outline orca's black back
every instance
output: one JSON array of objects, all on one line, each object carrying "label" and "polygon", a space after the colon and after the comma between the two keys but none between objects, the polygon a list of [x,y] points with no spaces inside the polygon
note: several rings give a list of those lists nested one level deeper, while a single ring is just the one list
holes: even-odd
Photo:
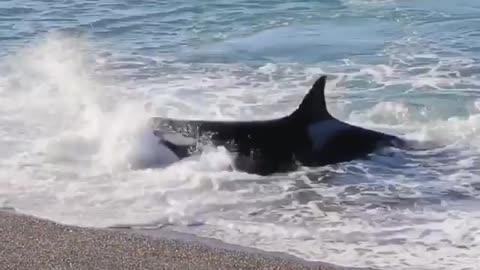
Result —
[{"label": "orca's black back", "polygon": [[198,149],[199,144],[210,143],[216,146],[223,146],[236,155],[235,162],[236,169],[259,174],[267,174],[291,170],[297,167],[297,161],[306,166],[316,166],[345,161],[361,156],[375,149],[379,141],[390,140],[395,137],[381,133],[343,124],[347,128],[330,137],[327,130],[321,139],[325,141],[320,150],[313,146],[314,142],[317,138],[311,136],[309,129],[313,125],[324,122],[338,121],[331,116],[327,110],[324,93],[326,81],[326,77],[322,75],[314,84],[295,111],[286,117],[271,120],[259,121],[201,121],[179,120],[163,118],[153,118],[155,127],[168,133],[179,134],[184,137],[191,138],[194,143],[190,144],[177,143],[170,139],[160,136],[165,144],[181,158],[192,154],[191,149]]},{"label": "orca's black back", "polygon": [[161,119],[161,129],[181,134],[186,137],[193,138],[197,141],[203,140],[207,143],[211,143],[216,146],[225,146],[229,152],[236,154],[235,165],[240,170],[262,174],[268,174],[277,171],[282,171],[291,170],[295,162],[295,155],[299,149],[310,149],[311,146],[304,128],[299,124],[292,123],[291,120],[286,117],[280,119],[250,122],[224,121],[180,121],[168,119]]}]

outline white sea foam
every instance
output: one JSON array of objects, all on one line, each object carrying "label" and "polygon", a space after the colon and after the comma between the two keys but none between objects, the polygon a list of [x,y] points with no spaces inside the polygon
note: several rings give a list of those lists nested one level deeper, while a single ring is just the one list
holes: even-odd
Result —
[{"label": "white sea foam", "polygon": [[[130,80],[128,76],[117,79],[128,61],[118,55],[101,56],[85,40],[53,34],[1,62],[4,76],[0,82],[1,137],[0,204],[23,212],[70,224],[104,227],[116,225],[170,225],[177,229],[271,250],[284,251],[309,259],[327,261],[349,266],[393,267],[403,269],[468,269],[474,269],[478,262],[480,215],[476,202],[478,198],[478,158],[480,113],[476,108],[457,116],[437,115],[436,104],[392,97],[402,91],[407,95],[427,91],[449,91],[452,81],[443,79],[445,67],[466,68],[475,64],[467,59],[445,59],[424,65],[425,72],[407,73],[396,58],[393,65],[363,65],[351,62],[341,66],[307,66],[296,64],[268,64],[260,68],[233,64],[182,64],[149,60],[161,64],[159,70],[142,69],[148,80]],[[423,148],[374,156],[369,160],[322,168],[311,168],[285,175],[262,177],[231,171],[231,154],[222,148],[213,148],[198,157],[170,164],[177,159],[153,137],[146,124],[151,114],[197,118],[261,119],[282,116],[294,109],[320,72],[331,74],[327,89],[328,108],[334,115],[349,122],[418,140]],[[405,65],[419,57],[433,59],[438,56],[432,53],[401,58]],[[354,81],[371,82],[359,90],[350,86]],[[146,112],[143,105],[152,102],[152,112]],[[463,79],[474,86],[479,84],[474,78]],[[476,107],[476,100],[470,100],[472,108]],[[460,106],[451,100],[450,107]],[[139,65],[149,65],[137,59]]]}]

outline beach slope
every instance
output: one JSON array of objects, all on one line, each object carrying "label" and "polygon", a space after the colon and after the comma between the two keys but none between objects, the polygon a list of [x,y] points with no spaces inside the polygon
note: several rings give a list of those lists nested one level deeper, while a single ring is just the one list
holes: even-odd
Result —
[{"label": "beach slope", "polygon": [[347,269],[322,263],[305,261],[292,256],[281,256],[274,253],[249,251],[218,247],[203,244],[199,241],[185,241],[178,239],[156,237],[130,231],[123,231],[107,229],[95,229],[61,225],[50,221],[8,212],[0,212],[0,269],[155,269],[247,269],[311,269],[332,270]]}]

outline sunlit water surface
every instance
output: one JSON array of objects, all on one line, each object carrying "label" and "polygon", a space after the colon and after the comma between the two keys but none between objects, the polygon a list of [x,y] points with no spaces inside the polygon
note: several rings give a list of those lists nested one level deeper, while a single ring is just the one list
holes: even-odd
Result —
[{"label": "sunlit water surface", "polygon": [[[130,225],[142,228],[168,227],[175,230],[220,239],[230,243],[289,253],[310,260],[319,260],[341,265],[385,269],[478,269],[480,262],[480,154],[480,76],[480,3],[474,0],[456,1],[335,0],[321,1],[154,1],[17,1],[0,2],[0,206],[67,224],[98,227]],[[395,134],[414,141],[415,151],[391,150],[360,160],[319,168],[306,168],[292,173],[264,177],[229,171],[231,155],[222,148],[209,149],[198,158],[163,167],[174,159],[166,149],[161,148],[147,127],[147,118],[152,115],[207,119],[262,119],[283,116],[292,111],[317,77],[328,74],[327,101],[329,110],[339,119],[369,128]],[[131,165],[144,165],[150,169],[132,170]],[[145,111],[145,105],[151,101],[154,111]]]}]

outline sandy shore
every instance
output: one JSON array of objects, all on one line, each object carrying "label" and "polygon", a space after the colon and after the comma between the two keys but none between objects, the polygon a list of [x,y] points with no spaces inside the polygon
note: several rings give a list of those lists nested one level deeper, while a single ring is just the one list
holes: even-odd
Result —
[{"label": "sandy shore", "polygon": [[284,256],[274,253],[237,250],[230,248],[214,247],[210,244],[204,244],[200,241],[187,241],[179,239],[165,238],[127,231],[82,228],[62,225],[49,221],[7,212],[0,212],[0,269],[130,269],[268,269],[345,269],[321,263],[304,261],[292,256]]}]

